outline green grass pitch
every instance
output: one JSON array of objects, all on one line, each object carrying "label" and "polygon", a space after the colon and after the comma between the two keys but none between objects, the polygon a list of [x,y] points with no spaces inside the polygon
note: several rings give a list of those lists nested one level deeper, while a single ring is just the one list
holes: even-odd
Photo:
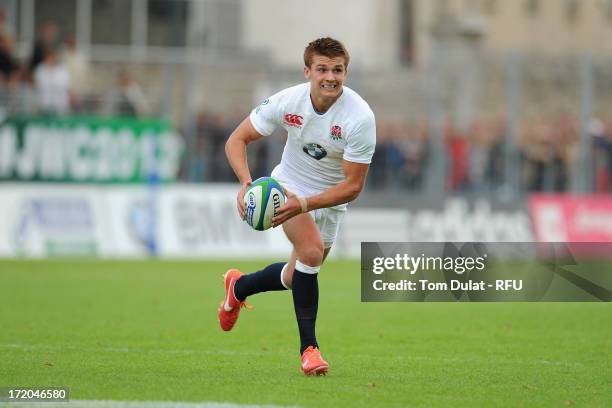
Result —
[{"label": "green grass pitch", "polygon": [[232,265],[251,272],[267,262],[77,261],[4,261],[0,261],[0,386],[70,386],[72,399],[90,400],[208,401],[314,407],[457,407],[612,406],[612,307],[603,303],[360,303],[359,262],[329,261],[320,274],[320,306],[317,332],[324,356],[330,363],[330,375],[317,378],[304,377],[299,368],[298,338],[290,292],[265,293],[248,299],[256,310],[243,312],[233,332],[221,332],[215,314],[223,293],[221,274]]}]

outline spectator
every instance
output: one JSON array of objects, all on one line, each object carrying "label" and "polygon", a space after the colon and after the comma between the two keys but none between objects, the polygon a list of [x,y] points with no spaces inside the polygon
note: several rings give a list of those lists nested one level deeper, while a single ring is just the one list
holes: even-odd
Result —
[{"label": "spectator", "polygon": [[567,191],[569,183],[569,169],[571,165],[573,157],[575,156],[578,138],[578,127],[574,118],[567,114],[563,114],[554,119],[552,125],[553,151],[552,170],[551,168],[552,178],[552,189],[556,192],[562,192]]},{"label": "spectator", "polygon": [[595,191],[599,193],[606,193],[612,191],[612,122],[605,123],[598,119],[592,119],[589,124],[589,133],[591,137],[593,146],[593,153],[594,163],[593,163]]},{"label": "spectator", "polygon": [[377,145],[373,156],[368,178],[368,184],[374,189],[381,189],[385,187],[390,177],[389,177],[391,169],[390,157],[393,153],[389,153],[393,150],[392,143],[392,126],[382,120],[381,122],[377,123]]},{"label": "spectator", "polygon": [[16,85],[19,73],[19,68],[13,54],[13,44],[12,40],[8,34],[0,31],[0,84],[2,87]]},{"label": "spectator", "polygon": [[19,73],[19,69],[16,61],[13,56],[12,40],[7,34],[0,31],[0,118],[2,118],[6,115],[10,105],[12,92],[17,84]]},{"label": "spectator", "polygon": [[504,153],[505,127],[503,119],[499,118],[487,119],[479,118],[472,123],[468,139],[469,141],[468,179],[470,188],[475,191],[490,191],[502,184],[503,180]]},{"label": "spectator", "polygon": [[45,51],[45,58],[43,62],[38,65],[34,73],[34,83],[39,111],[44,114],[60,115],[69,113],[69,102],[70,98],[69,93],[70,80],[68,71],[59,58],[59,54],[57,49],[52,48]]},{"label": "spectator", "polygon": [[525,159],[525,164],[523,178],[528,191],[545,191],[547,167],[553,162],[554,153],[554,149],[551,130],[548,122],[542,119],[532,123],[527,126],[523,135],[522,146]]},{"label": "spectator", "polygon": [[612,192],[612,119],[608,118],[605,122],[605,138],[607,142],[606,145],[603,156],[604,156],[605,167],[607,167],[607,174],[604,178],[605,181],[602,182],[602,186],[605,182],[605,187],[604,186],[606,192]]},{"label": "spectator", "polygon": [[231,130],[224,122],[223,117],[219,114],[212,113],[202,114],[198,129],[198,137],[204,140],[208,149],[208,164],[207,169],[209,180],[218,181],[232,181],[234,177],[233,173],[225,158],[224,149],[225,142]]},{"label": "spectator", "polygon": [[405,137],[400,124],[395,123],[390,127],[389,142],[386,146],[385,153],[388,166],[387,172],[393,187],[400,187],[405,173],[406,159],[406,153],[403,144]]},{"label": "spectator", "polygon": [[70,76],[70,94],[73,99],[71,105],[79,111],[83,104],[83,95],[87,93],[88,89],[88,79],[90,75],[90,67],[88,59],[85,54],[78,49],[75,34],[71,34],[65,39],[63,56],[62,58]]},{"label": "spectator", "polygon": [[491,142],[486,123],[481,119],[477,119],[472,123],[469,135],[469,143],[468,176],[470,188],[476,191],[483,190],[486,186],[486,178],[487,164],[489,163],[491,151]]},{"label": "spectator", "polygon": [[405,160],[403,181],[403,185],[410,190],[416,190],[422,188],[424,173],[428,152],[428,133],[427,124],[421,123],[417,125],[412,125],[404,124],[402,127],[405,138],[403,144],[405,155]]},{"label": "spectator", "polygon": [[488,128],[488,135],[490,146],[489,160],[487,164],[486,173],[486,180],[492,188],[499,188],[504,181],[505,173],[505,168],[508,138],[505,118],[502,116],[498,116],[491,121]]},{"label": "spectator", "polygon": [[49,20],[42,24],[40,28],[38,37],[34,43],[30,59],[27,65],[24,79],[29,82],[32,82],[34,73],[38,67],[46,58],[46,52],[49,50],[54,50],[57,48],[58,34],[58,27],[56,23]]},{"label": "spectator", "polygon": [[549,191],[562,192],[567,191],[569,179],[569,168],[575,155],[578,144],[578,133],[576,121],[573,117],[563,114],[551,120],[542,118],[528,125],[522,139],[521,144],[525,160],[524,172],[523,176],[528,191]]},{"label": "spectator", "polygon": [[150,110],[149,103],[141,87],[132,77],[127,71],[123,70],[118,74],[116,87],[110,90],[106,95],[104,105],[102,110],[104,114],[109,115],[125,116],[130,117],[145,116],[150,114]]},{"label": "spectator", "polygon": [[185,161],[187,165],[183,173],[184,173],[182,180],[189,182],[203,182],[207,181],[208,173],[208,168],[210,157],[210,144],[208,140],[202,136],[201,127],[207,122],[207,115],[204,113],[199,113],[194,126],[181,133],[185,135],[186,149]]},{"label": "spectator", "polygon": [[7,17],[7,13],[5,8],[0,8],[0,33],[8,35],[10,37],[12,32],[13,33],[14,33],[13,29],[14,29]]},{"label": "spectator", "polygon": [[462,190],[468,185],[468,170],[469,166],[468,147],[468,141],[466,136],[460,132],[448,121],[445,126],[444,133],[444,137],[446,142],[450,160],[450,171],[448,183],[448,187],[452,190]]}]

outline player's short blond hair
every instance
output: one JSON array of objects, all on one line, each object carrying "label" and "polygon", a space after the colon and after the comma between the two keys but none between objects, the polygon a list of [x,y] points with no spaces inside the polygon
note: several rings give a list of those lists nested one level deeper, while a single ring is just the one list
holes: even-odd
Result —
[{"label": "player's short blond hair", "polygon": [[350,56],[347,50],[341,42],[335,39],[328,37],[324,37],[315,40],[309,43],[305,49],[304,54],[304,63],[307,68],[311,66],[314,55],[321,55],[329,58],[342,57],[344,58],[344,62],[345,68],[347,68],[350,60]]}]

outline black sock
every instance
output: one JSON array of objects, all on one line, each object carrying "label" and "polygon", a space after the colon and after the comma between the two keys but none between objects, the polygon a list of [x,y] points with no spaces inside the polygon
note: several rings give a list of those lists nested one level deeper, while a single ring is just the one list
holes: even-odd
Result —
[{"label": "black sock", "polygon": [[260,271],[251,274],[243,275],[236,283],[234,289],[235,298],[242,302],[248,296],[261,292],[287,290],[281,283],[281,271],[286,263],[282,262],[269,265]]},{"label": "black sock", "polygon": [[317,274],[310,274],[301,272],[296,269],[293,274],[292,283],[292,292],[296,317],[299,329],[301,346],[299,350],[301,355],[308,346],[318,347],[315,334],[315,328],[318,306],[318,299],[319,295]]}]

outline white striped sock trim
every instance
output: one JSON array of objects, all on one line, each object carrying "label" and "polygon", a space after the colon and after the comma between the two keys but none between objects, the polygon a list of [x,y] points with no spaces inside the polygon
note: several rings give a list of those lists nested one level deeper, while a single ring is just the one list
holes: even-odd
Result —
[{"label": "white striped sock trim", "polygon": [[320,270],[320,266],[309,266],[302,263],[298,260],[296,260],[296,262],[295,269],[301,272],[309,274],[317,274]]},{"label": "white striped sock trim", "polygon": [[280,280],[282,285],[285,289],[289,289],[289,287],[285,285],[284,278],[283,280],[285,270],[287,269],[288,263],[286,263],[283,267],[280,274]]}]

